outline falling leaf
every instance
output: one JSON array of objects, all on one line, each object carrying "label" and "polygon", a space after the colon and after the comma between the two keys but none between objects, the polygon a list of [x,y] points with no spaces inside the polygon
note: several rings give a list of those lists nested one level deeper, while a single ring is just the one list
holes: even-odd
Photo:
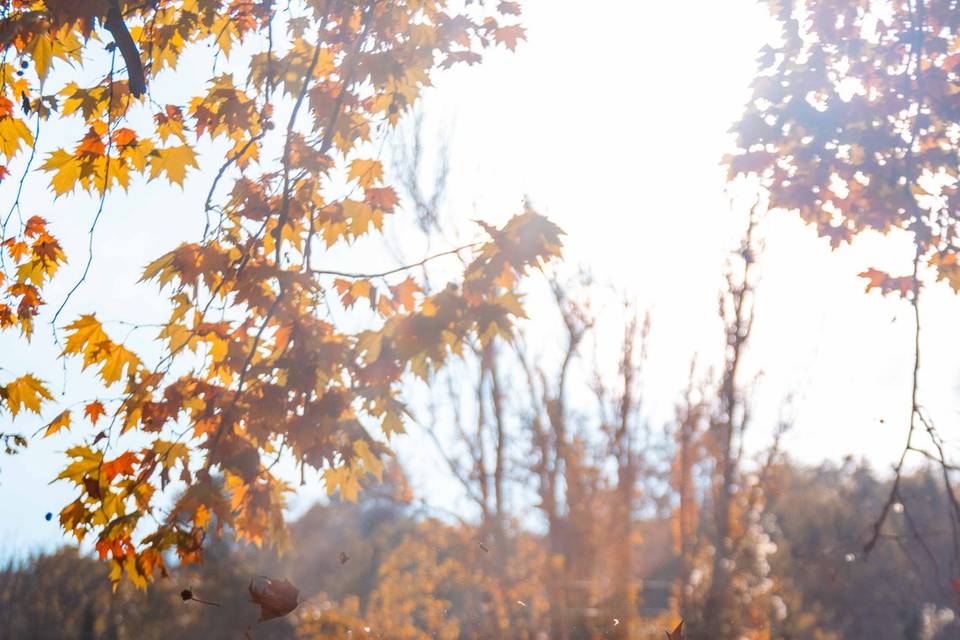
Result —
[{"label": "falling leaf", "polygon": [[261,610],[259,621],[264,621],[284,616],[294,610],[298,605],[299,590],[287,580],[279,580],[262,577],[252,579],[248,588],[250,594],[251,602],[260,606]]},{"label": "falling leaf", "polygon": [[679,624],[676,626],[672,632],[666,632],[667,640],[684,640],[683,621],[681,620]]}]

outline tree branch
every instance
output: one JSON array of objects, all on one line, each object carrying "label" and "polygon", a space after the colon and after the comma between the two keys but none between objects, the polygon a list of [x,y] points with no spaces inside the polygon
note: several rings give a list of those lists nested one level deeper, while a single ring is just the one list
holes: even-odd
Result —
[{"label": "tree branch", "polygon": [[334,276],[357,279],[370,279],[383,277],[423,266],[427,263],[439,258],[451,255],[456,255],[463,251],[474,248],[482,244],[482,242],[474,242],[460,247],[432,255],[425,258],[418,262],[398,267],[380,272],[364,273],[360,272],[349,272],[334,270],[329,270],[313,269],[309,271],[315,275],[323,275]]},{"label": "tree branch", "polygon": [[114,38],[116,46],[122,54],[127,70],[130,93],[137,99],[146,92],[146,81],[139,51],[127,27],[122,15],[119,4],[119,0],[111,0],[110,5],[104,25]]}]

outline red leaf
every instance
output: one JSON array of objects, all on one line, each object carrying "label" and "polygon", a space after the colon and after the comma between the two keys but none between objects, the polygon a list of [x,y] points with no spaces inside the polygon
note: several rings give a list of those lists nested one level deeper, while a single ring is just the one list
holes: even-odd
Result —
[{"label": "red leaf", "polygon": [[112,481],[115,476],[122,474],[131,476],[134,472],[134,466],[139,460],[134,452],[128,451],[111,461],[103,464],[102,471],[108,483]]},{"label": "red leaf", "polygon": [[101,416],[105,414],[105,409],[103,405],[100,401],[94,401],[85,405],[84,415],[89,418],[92,424],[95,425]]}]

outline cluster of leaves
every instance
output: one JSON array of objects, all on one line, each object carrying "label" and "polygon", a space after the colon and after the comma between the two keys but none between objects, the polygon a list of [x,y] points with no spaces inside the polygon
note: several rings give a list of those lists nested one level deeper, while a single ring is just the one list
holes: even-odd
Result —
[{"label": "cluster of leaves", "polygon": [[[115,583],[125,574],[140,587],[164,571],[164,553],[174,549],[183,563],[199,561],[208,527],[228,527],[246,541],[282,543],[284,494],[291,489],[273,473],[271,460],[286,452],[302,466],[320,470],[329,492],[355,499],[363,475],[380,473],[388,437],[403,430],[404,409],[398,388],[405,371],[426,377],[470,340],[509,336],[512,319],[523,314],[513,287],[524,273],[559,255],[561,230],[534,211],[524,211],[474,245],[461,282],[430,293],[411,277],[396,283],[384,274],[343,274],[314,267],[319,254],[377,233],[399,202],[370,143],[410,108],[437,69],[480,60],[481,49],[501,44],[512,50],[524,32],[515,22],[518,4],[470,2],[457,11],[438,0],[305,0],[280,9],[273,0],[13,1],[1,3],[2,83],[0,90],[0,152],[8,161],[35,143],[26,119],[80,118],[86,131],[76,143],[48,152],[41,166],[57,197],[83,190],[103,200],[115,188],[127,189],[135,177],[181,185],[198,162],[195,147],[202,138],[226,144],[228,150],[204,208],[209,225],[200,241],[185,243],[149,263],[142,276],[170,294],[171,312],[158,337],[164,356],[152,363],[110,335],[93,312],[68,323],[63,357],[77,358],[121,398],[90,401],[84,409],[92,433],[67,451],[71,461],[58,477],[75,485],[79,495],[59,513],[62,527],[79,540],[92,535]],[[65,259],[42,219],[33,217],[5,247],[18,269],[6,292],[17,304],[0,305],[0,326],[17,326],[29,337],[41,286]],[[186,105],[160,103],[148,88],[163,70],[177,71],[187,50],[208,45],[213,55],[229,56],[241,43],[253,49],[246,80],[218,74]],[[29,374],[0,388],[8,411],[39,410],[49,393]],[[90,87],[72,80],[53,89],[57,64],[90,65],[100,62],[110,69]],[[364,301],[364,330],[346,331],[330,320],[331,306],[349,309]],[[168,514],[158,510],[158,489],[165,489],[173,474],[188,486]],[[66,410],[47,425],[46,436],[73,428],[76,419]],[[144,108],[154,111],[148,126],[138,126],[127,116]],[[105,54],[96,55],[105,29],[114,37]],[[279,124],[273,114],[280,104],[290,115]],[[264,156],[267,149],[282,148],[278,163]],[[231,189],[217,188],[225,176],[236,176]]]},{"label": "cluster of leaves", "polygon": [[[49,233],[46,220],[34,215],[24,223],[21,235],[3,238],[0,246],[0,332],[17,330],[29,340],[34,330],[34,319],[43,303],[42,287],[50,280],[65,261],[65,256],[57,240]],[[5,411],[15,418],[23,409],[40,415],[42,402],[52,399],[52,395],[43,382],[30,373],[25,373],[0,385],[0,416]],[[7,454],[26,446],[26,440],[21,434],[0,434]],[[0,125],[12,115],[3,111],[4,104],[0,98]],[[0,167],[0,177],[4,173]]]},{"label": "cluster of leaves", "polygon": [[[753,175],[768,189],[770,207],[795,211],[836,247],[863,231],[909,230],[915,239],[919,259],[930,265],[941,279],[960,291],[960,247],[957,240],[960,204],[958,169],[957,121],[960,116],[960,17],[952,3],[940,0],[883,1],[811,0],[790,3],[770,0],[769,6],[782,28],[782,43],[763,48],[751,100],[735,130],[739,151],[728,159],[731,177]],[[906,296],[912,292],[909,275],[889,280],[875,269],[862,273],[872,287]]]}]

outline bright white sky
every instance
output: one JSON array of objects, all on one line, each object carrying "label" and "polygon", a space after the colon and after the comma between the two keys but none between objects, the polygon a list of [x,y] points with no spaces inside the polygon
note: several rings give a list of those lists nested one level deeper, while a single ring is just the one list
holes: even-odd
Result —
[{"label": "bright white sky", "polygon": [[[764,9],[753,0],[642,3],[617,1],[526,0],[523,20],[530,39],[514,54],[494,53],[480,66],[453,70],[442,75],[424,103],[430,123],[451,137],[450,216],[501,221],[518,211],[524,196],[566,230],[567,263],[587,266],[599,280],[612,284],[652,311],[653,330],[645,396],[655,425],[669,418],[695,352],[715,363],[722,337],[715,313],[724,260],[742,228],[743,212],[730,212],[720,159],[732,141],[727,131],[747,97],[755,53],[772,32]],[[785,397],[792,395],[793,428],[784,445],[797,458],[808,461],[864,456],[883,468],[895,460],[905,437],[912,355],[912,315],[906,303],[865,294],[858,273],[870,266],[905,273],[912,253],[905,239],[869,237],[837,252],[789,215],[779,213],[764,223],[766,244],[749,372],[761,371],[753,445],[765,445]],[[64,313],[67,319],[96,309],[100,318],[155,322],[164,307],[152,285],[134,286],[145,263],[184,238],[200,236],[202,200],[223,154],[206,155],[182,194],[151,185],[110,199],[95,238],[95,261],[89,277]],[[77,439],[69,434],[32,442],[25,454],[0,460],[0,558],[61,543],[58,526],[43,519],[73,498],[71,487],[47,483],[61,469],[64,449]],[[924,356],[921,399],[953,446],[958,404],[958,299],[942,284],[924,293]],[[39,173],[27,179],[24,216],[39,214],[51,219],[72,260],[49,297],[54,309],[83,269],[88,229],[97,205],[80,197],[53,203]],[[53,361],[48,317],[40,320],[34,344],[26,348],[16,338],[0,337],[0,377],[35,370],[60,391],[65,375]],[[457,509],[458,499],[437,489],[439,461],[415,429],[395,444],[418,489]],[[70,367],[65,405],[95,394],[95,386]],[[12,430],[32,433],[42,422],[30,416],[15,420]],[[0,189],[0,215],[13,199],[13,180]],[[299,501],[300,508],[323,491],[308,486]],[[621,329],[610,327],[609,349],[618,341]],[[533,321],[550,310],[533,307]]]}]

